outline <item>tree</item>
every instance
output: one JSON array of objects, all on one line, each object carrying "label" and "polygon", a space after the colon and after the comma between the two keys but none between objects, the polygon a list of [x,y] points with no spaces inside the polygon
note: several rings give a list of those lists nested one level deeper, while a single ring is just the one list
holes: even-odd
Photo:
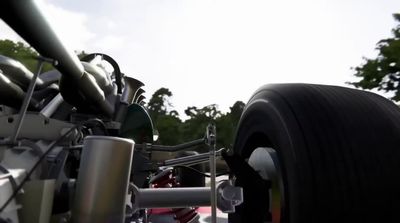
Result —
[{"label": "tree", "polygon": [[152,96],[147,105],[147,109],[154,123],[155,127],[158,131],[159,135],[158,142],[159,144],[168,145],[174,145],[178,144],[182,142],[181,131],[182,121],[180,120],[178,112],[176,110],[172,110],[172,106],[168,99],[172,96],[172,92],[167,88],[163,87],[154,92]]},{"label": "tree", "polygon": [[[242,101],[237,101],[230,107],[230,111],[224,114],[219,110],[217,105],[215,104],[208,105],[201,108],[190,106],[185,110],[185,113],[189,118],[183,122],[179,117],[179,113],[175,110],[171,109],[173,108],[169,100],[173,93],[167,88],[159,88],[152,96],[147,105],[147,108],[153,120],[155,126],[159,133],[158,144],[169,145],[174,145],[190,141],[201,138],[205,136],[206,128],[208,124],[212,123],[216,124],[217,130],[217,148],[231,148],[233,144],[234,136],[238,122],[243,111],[245,105]],[[204,152],[208,149],[203,145],[190,149],[200,152]]]},{"label": "tree", "polygon": [[241,101],[236,101],[232,107],[230,107],[230,118],[234,125],[236,126],[238,123],[243,112],[245,105],[245,103]]},{"label": "tree", "polygon": [[223,147],[224,148],[232,148],[233,146],[234,139],[236,130],[238,124],[242,113],[246,104],[241,101],[236,101],[232,107],[230,107],[230,112],[226,113],[228,114],[223,115],[216,120],[217,134],[217,144],[219,148]]},{"label": "tree", "polygon": [[179,144],[183,142],[181,131],[182,125],[182,121],[177,117],[172,115],[166,114],[162,115],[160,115],[155,122],[155,125],[158,132],[159,133],[158,144],[167,145],[175,145]]},{"label": "tree", "polygon": [[166,115],[167,113],[168,108],[171,107],[171,103],[167,99],[172,96],[172,95],[171,91],[167,88],[163,87],[154,92],[151,98],[148,103],[147,108],[151,117],[156,120],[157,119],[159,115]]},{"label": "tree", "polygon": [[[38,61],[35,59],[39,54],[30,47],[21,42],[15,42],[5,39],[7,40],[0,40],[0,55],[6,56],[16,60],[22,63],[26,68],[32,72],[37,72],[37,67]],[[42,69],[42,73],[43,72],[53,69],[52,65],[47,63],[45,63]]]},{"label": "tree", "polygon": [[184,122],[182,128],[183,139],[188,141],[201,138],[205,136],[206,128],[209,123],[215,123],[217,118],[221,116],[221,112],[218,110],[218,106],[215,104],[211,104],[202,108],[198,108],[193,106],[189,107],[185,110],[185,114],[190,118]]},{"label": "tree", "polygon": [[[392,99],[396,101],[400,101],[400,24],[398,24],[392,31],[393,37],[380,40],[377,44],[375,49],[379,51],[377,58],[373,59],[364,58],[364,63],[354,69],[356,73],[354,75],[361,78],[361,80],[357,82],[351,82],[352,85],[358,88],[369,89],[375,89],[387,92],[394,93]],[[394,14],[393,16],[396,21],[400,23],[400,18],[400,14]]]},{"label": "tree", "polygon": [[199,109],[196,107],[188,107],[185,112],[190,118],[183,123],[183,128],[182,132],[184,140],[191,140],[203,137],[205,133],[206,128],[209,123],[213,123],[216,125],[217,133],[217,148],[232,148],[236,129],[237,126],[245,105],[242,101],[236,101],[232,107],[230,107],[230,112],[224,114],[219,111],[216,104],[209,105]]}]

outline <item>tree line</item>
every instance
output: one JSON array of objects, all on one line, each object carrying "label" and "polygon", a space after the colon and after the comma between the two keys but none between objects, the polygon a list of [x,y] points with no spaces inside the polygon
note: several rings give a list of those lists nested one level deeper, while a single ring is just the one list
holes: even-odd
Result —
[{"label": "tree line", "polygon": [[153,94],[146,106],[149,113],[159,134],[159,138],[157,143],[165,145],[174,145],[201,138],[205,136],[206,128],[209,123],[215,123],[217,130],[217,148],[231,148],[233,143],[235,130],[245,105],[245,103],[241,101],[236,101],[230,108],[229,112],[223,113],[219,110],[217,105],[213,104],[198,108],[194,106],[187,107],[184,112],[188,119],[183,121],[180,117],[178,112],[174,110],[169,100],[173,93],[167,88],[162,87]]}]

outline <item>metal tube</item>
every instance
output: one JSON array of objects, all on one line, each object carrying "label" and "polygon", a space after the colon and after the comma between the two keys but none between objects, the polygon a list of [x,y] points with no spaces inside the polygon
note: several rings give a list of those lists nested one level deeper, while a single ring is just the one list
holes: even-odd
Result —
[{"label": "metal tube", "polygon": [[[72,82],[88,101],[95,104],[101,111],[109,116],[112,116],[114,109],[114,105],[111,105],[105,98],[104,93],[90,75],[85,72],[83,66],[76,55],[65,46],[53,29],[35,1],[31,0],[4,0],[0,2],[0,17],[23,38],[43,56],[49,58],[54,59],[57,63],[56,67],[62,74],[63,79],[67,79]],[[64,92],[62,91],[60,86],[61,93],[64,95],[69,94],[70,89]],[[63,98],[67,101],[66,97]]]},{"label": "metal tube", "polygon": [[76,190],[72,212],[72,222],[76,223],[97,222],[111,222],[122,223],[125,219],[125,204],[129,181],[133,152],[134,141],[117,137],[95,136],[89,136],[85,138],[79,173],[77,181]]},{"label": "metal tube", "polygon": [[210,176],[211,174],[210,181],[211,193],[210,197],[211,201],[211,223],[217,223],[217,212],[216,207],[217,209],[217,202],[216,181],[216,159],[215,161],[216,155],[216,128],[214,124],[209,124],[207,128],[206,137],[210,150],[209,154],[210,158],[210,163],[209,161],[210,169]]},{"label": "metal tube", "polygon": [[16,108],[20,107],[24,99],[25,95],[24,91],[17,85],[14,83],[5,75],[0,71],[0,103],[9,106]]},{"label": "metal tube", "polygon": [[211,177],[210,178],[211,196],[210,195],[211,201],[211,222],[213,223],[217,223],[216,218],[217,220],[217,215],[216,210],[217,204],[216,185],[216,171],[215,152],[215,146],[210,152],[210,173]]},{"label": "metal tube", "polygon": [[[164,166],[168,166],[185,165],[193,165],[209,161],[210,155],[209,153],[202,153],[204,154],[200,154],[182,157],[166,160],[160,165]],[[221,152],[225,149],[221,149],[217,151],[216,150],[215,154],[217,157],[221,156]]]},{"label": "metal tube", "polygon": [[[199,139],[189,142],[173,146],[155,145],[150,145],[149,148],[150,146],[149,150],[154,151],[161,151],[170,152],[174,152],[182,150],[195,146],[204,144],[205,141],[204,138],[203,139]],[[138,146],[140,146],[139,144]]]},{"label": "metal tube", "polygon": [[209,157],[209,154],[205,153],[207,154],[202,154],[194,155],[183,157],[176,158],[174,159],[166,160],[163,162],[163,166],[168,166],[181,165],[185,165],[186,163],[190,163],[204,161],[208,161]]},{"label": "metal tube", "polygon": [[165,188],[143,189],[137,189],[135,193],[135,203],[136,209],[154,208],[168,208],[189,207],[210,206],[210,187],[192,187],[190,188]]},{"label": "metal tube", "polygon": [[[210,206],[211,202],[210,194],[212,189],[209,187],[191,187],[169,188],[154,188],[140,189],[134,185],[132,185],[133,207],[133,211],[137,211],[141,209],[154,208],[170,208],[191,207]],[[240,205],[243,201],[243,193],[242,188],[233,186],[229,181],[225,180],[217,183],[215,192],[217,200],[215,204],[225,213],[233,213],[235,210],[235,206]]]},{"label": "metal tube", "polygon": [[7,0],[1,1],[0,8],[0,17],[43,56],[45,57],[54,59],[58,61],[57,69],[64,75],[72,77],[78,81],[83,74],[84,69],[77,56],[71,51],[67,50],[67,48],[60,39],[58,35],[54,31],[41,11],[35,2],[31,0]]},{"label": "metal tube", "polygon": [[13,134],[12,133],[11,142],[15,144],[19,133],[28,107],[35,87],[38,76],[41,72],[43,65],[43,61],[40,60],[38,63],[38,67],[37,71],[34,75],[30,83],[25,97],[22,105],[20,111],[17,122],[16,123]]},{"label": "metal tube", "polygon": [[61,94],[57,94],[39,113],[48,118],[50,118],[58,108],[63,101]]},{"label": "metal tube", "polygon": [[192,160],[188,160],[174,161],[167,163],[165,163],[159,166],[167,167],[182,166],[192,166],[198,164],[204,163],[209,161],[209,157],[200,159]]},{"label": "metal tube", "polygon": [[[12,81],[19,86],[24,90],[27,90],[28,86],[34,75],[31,71],[30,71],[23,65],[20,62],[5,56],[0,55],[0,70],[2,70],[3,74],[9,78]],[[43,81],[39,78],[37,78],[36,83],[36,87],[40,88],[44,86]]]}]

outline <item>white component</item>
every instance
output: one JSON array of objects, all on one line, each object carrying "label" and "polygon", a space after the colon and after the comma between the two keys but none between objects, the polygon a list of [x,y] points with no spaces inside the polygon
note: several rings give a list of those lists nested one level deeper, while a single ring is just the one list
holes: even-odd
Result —
[{"label": "white component", "polygon": [[[13,185],[13,183],[10,179],[11,175],[17,185],[18,185],[22,179],[26,174],[26,171],[23,169],[8,169],[9,173],[0,173],[0,207],[2,207],[9,198],[12,195],[16,185]],[[22,207],[16,201],[16,199],[13,199],[7,206],[1,214],[0,212],[0,218],[4,219],[5,220],[10,220],[14,223],[19,223],[18,215],[17,211]]]}]

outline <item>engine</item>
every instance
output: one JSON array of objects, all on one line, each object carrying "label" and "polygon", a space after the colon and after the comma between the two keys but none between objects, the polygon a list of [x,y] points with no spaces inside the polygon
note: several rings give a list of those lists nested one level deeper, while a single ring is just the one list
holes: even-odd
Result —
[{"label": "engine", "polygon": [[[144,106],[143,83],[122,73],[117,62],[108,55],[100,53],[89,54],[80,59],[65,47],[59,37],[53,30],[36,4],[30,0],[7,0],[0,3],[0,17],[22,37],[34,47],[40,55],[37,59],[38,69],[33,73],[16,60],[0,55],[0,222],[146,222],[152,209],[183,210],[186,215],[177,217],[188,222],[198,218],[193,207],[217,204],[217,197],[219,208],[232,212],[242,199],[241,188],[236,188],[226,181],[215,186],[215,176],[211,188],[202,186],[190,188],[179,187],[179,183],[175,181],[174,166],[199,164],[209,160],[209,154],[200,154],[158,162],[152,161],[151,156],[153,151],[172,152],[182,150],[197,145],[215,142],[212,127],[208,129],[205,138],[175,146],[153,145],[153,124]],[[171,186],[154,187],[155,183],[159,184],[166,171],[175,183]],[[44,63],[51,63],[55,69],[47,72],[41,72]],[[105,65],[112,67],[112,71],[104,69]],[[219,153],[213,150],[212,157]]]}]

